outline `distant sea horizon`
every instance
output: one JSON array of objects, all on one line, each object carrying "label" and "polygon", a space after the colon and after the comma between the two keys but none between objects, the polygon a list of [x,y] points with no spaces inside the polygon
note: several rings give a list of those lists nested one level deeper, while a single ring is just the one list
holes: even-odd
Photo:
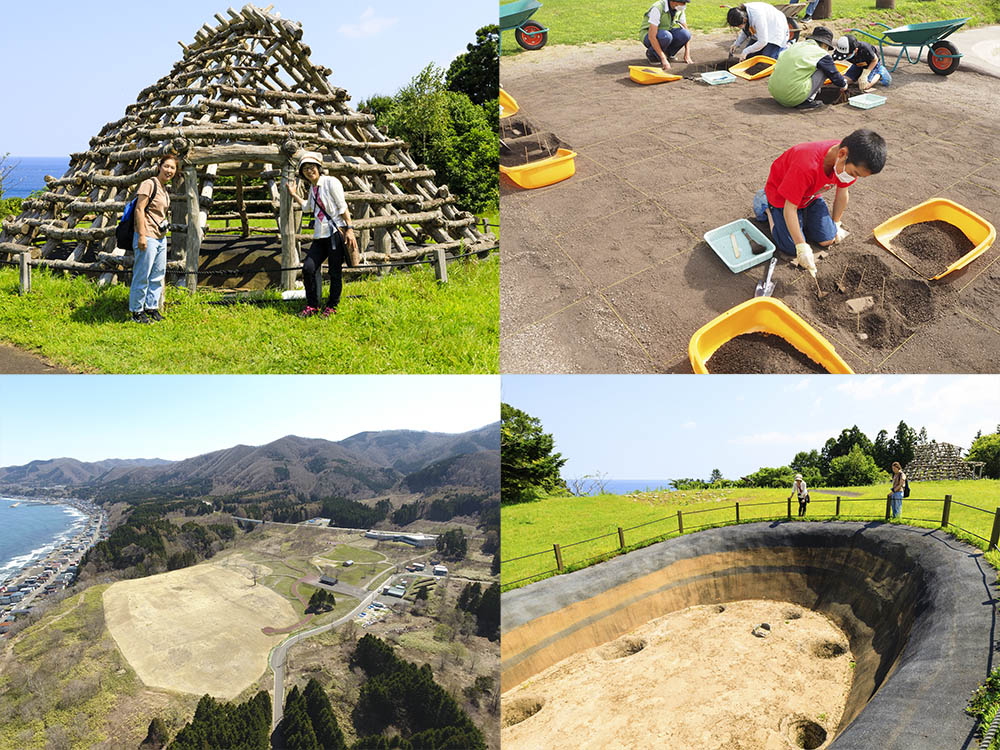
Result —
[{"label": "distant sea horizon", "polygon": [[0,496],[0,583],[15,574],[21,567],[48,554],[61,542],[69,539],[86,525],[87,517],[81,511],[66,505],[32,503],[32,501]]},{"label": "distant sea horizon", "polygon": [[45,157],[31,157],[10,155],[4,160],[4,167],[13,167],[3,183],[3,198],[25,198],[33,192],[45,188],[44,176],[48,174],[61,178],[69,168],[69,156]]},{"label": "distant sea horizon", "polygon": [[[626,479],[606,479],[601,482],[604,486],[605,493],[618,495],[627,494],[634,491],[656,490],[658,489],[673,490],[672,479],[650,479],[646,480]],[[579,482],[584,495],[598,495],[600,487],[597,482],[591,479],[569,479],[566,484],[574,489],[574,482]]]}]

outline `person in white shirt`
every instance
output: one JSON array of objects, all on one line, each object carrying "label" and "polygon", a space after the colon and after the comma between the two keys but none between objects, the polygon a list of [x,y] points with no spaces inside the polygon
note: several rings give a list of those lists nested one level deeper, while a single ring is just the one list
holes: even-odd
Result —
[{"label": "person in white shirt", "polygon": [[[342,290],[342,267],[350,252],[352,256],[357,252],[357,241],[354,234],[342,185],[334,176],[322,175],[320,154],[307,151],[299,160],[298,174],[308,183],[309,198],[304,201],[298,196],[296,184],[286,183],[288,192],[304,211],[310,211],[315,215],[314,238],[303,265],[304,284],[307,301],[306,307],[299,313],[299,317],[306,318],[319,313],[324,319],[336,313]],[[329,297],[325,309],[320,310],[316,280],[325,259],[329,259],[329,271],[331,279]]]},{"label": "person in white shirt", "polygon": [[794,494],[798,499],[798,516],[804,516],[809,499],[809,494],[808,489],[801,474],[796,474],[794,482],[792,495],[789,496],[789,501]]},{"label": "person in white shirt", "polygon": [[686,23],[685,11],[688,0],[656,0],[645,14],[643,26],[640,30],[640,38],[645,46],[647,59],[654,64],[659,63],[664,71],[671,67],[668,58],[672,58],[677,52],[684,49],[684,63],[691,64],[690,47],[691,33]]},{"label": "person in white shirt", "polygon": [[789,43],[789,30],[787,17],[773,5],[763,2],[750,2],[729,9],[727,16],[727,25],[741,29],[729,53],[741,60],[757,55],[763,55],[776,59]]}]

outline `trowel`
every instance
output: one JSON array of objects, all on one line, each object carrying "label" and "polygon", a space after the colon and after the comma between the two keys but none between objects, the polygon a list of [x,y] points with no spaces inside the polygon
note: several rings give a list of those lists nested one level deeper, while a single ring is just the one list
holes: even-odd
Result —
[{"label": "trowel", "polygon": [[768,266],[766,275],[763,281],[758,282],[755,288],[754,297],[772,296],[774,289],[774,282],[771,280],[773,271],[777,263],[777,258],[773,256]]}]

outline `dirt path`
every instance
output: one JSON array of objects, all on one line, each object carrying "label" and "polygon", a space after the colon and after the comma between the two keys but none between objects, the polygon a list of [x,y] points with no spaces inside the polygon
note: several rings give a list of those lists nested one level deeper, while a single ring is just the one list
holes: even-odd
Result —
[{"label": "dirt path", "polygon": [[[883,106],[867,111],[840,104],[806,112],[783,109],[768,95],[766,79],[712,87],[693,78],[645,87],[628,80],[628,64],[643,64],[643,47],[637,42],[550,48],[501,60],[501,80],[537,133],[553,133],[578,153],[574,177],[538,190],[521,190],[503,177],[500,188],[503,220],[501,306],[501,372],[690,372],[687,347],[695,330],[753,295],[763,265],[736,275],[727,269],[701,237],[706,231],[749,215],[752,196],[765,182],[772,161],[790,146],[805,141],[842,138],[857,128],[870,127],[885,137],[890,152],[885,170],[852,187],[843,225],[852,235],[819,262],[819,283],[830,295],[819,301],[809,276],[781,261],[775,272],[775,295],[827,338],[856,372],[1000,372],[1000,244],[996,242],[967,268],[931,283],[875,242],[871,231],[881,222],[931,197],[947,197],[997,225],[1000,220],[1000,156],[995,151],[995,123],[1000,117],[1000,79],[961,69],[947,79],[934,75],[925,64],[900,64]],[[725,60],[730,34],[698,35],[693,45],[694,66],[675,65],[675,71],[690,76]],[[877,307],[859,316],[847,312],[847,298],[873,295]],[[835,290],[842,278],[850,293]]]},{"label": "dirt path", "polygon": [[[841,718],[851,682],[851,657],[845,636],[822,615],[788,603],[752,600],[718,605],[695,606],[654,620],[613,642],[569,657],[502,696],[502,745],[507,750],[563,746],[566,737],[575,737],[579,749],[672,747],[711,750],[777,750],[793,747],[826,748]],[[764,621],[770,626],[767,637],[756,637],[752,631]],[[806,744],[796,744],[804,735],[812,739]]]},{"label": "dirt path", "polygon": [[0,343],[0,373],[5,374],[68,374],[73,372],[55,364],[40,356],[6,343]]}]

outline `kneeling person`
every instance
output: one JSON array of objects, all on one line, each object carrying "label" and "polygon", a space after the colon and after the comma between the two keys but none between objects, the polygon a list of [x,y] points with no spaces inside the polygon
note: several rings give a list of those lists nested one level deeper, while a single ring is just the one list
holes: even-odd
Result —
[{"label": "kneeling person", "polygon": [[821,25],[805,40],[789,46],[778,58],[768,82],[768,91],[780,105],[806,109],[821,106],[822,102],[817,101],[816,97],[827,78],[846,93],[848,83],[837,69],[830,52],[834,47],[833,33]]},{"label": "kneeling person", "polygon": [[834,58],[846,60],[852,63],[844,75],[847,80],[857,82],[863,93],[879,82],[884,86],[888,87],[891,82],[891,75],[885,67],[874,47],[869,43],[858,40],[852,35],[838,37]]},{"label": "kneeling person", "polygon": [[764,55],[776,60],[789,44],[789,33],[788,20],[784,14],[771,4],[762,2],[750,2],[727,10],[727,25],[741,29],[730,51],[731,56],[739,56],[740,60],[757,55]]},{"label": "kneeling person", "polygon": [[[765,187],[754,196],[754,218],[768,221],[777,249],[788,255],[795,255],[800,266],[816,277],[816,268],[810,241],[824,247],[832,245],[842,237],[841,221],[849,199],[848,188],[859,178],[876,174],[884,168],[887,152],[885,140],[872,130],[858,129],[839,142],[835,140],[805,143],[794,146],[781,155],[772,163]],[[836,186],[832,215],[821,195],[832,186]]]},{"label": "kneeling person", "polygon": [[640,31],[640,37],[647,50],[646,57],[653,64],[659,63],[664,71],[670,68],[669,59],[683,48],[684,52],[684,62],[689,64],[693,62],[690,56],[689,45],[691,34],[687,27],[685,15],[687,0],[656,0],[646,13],[644,25]]}]

